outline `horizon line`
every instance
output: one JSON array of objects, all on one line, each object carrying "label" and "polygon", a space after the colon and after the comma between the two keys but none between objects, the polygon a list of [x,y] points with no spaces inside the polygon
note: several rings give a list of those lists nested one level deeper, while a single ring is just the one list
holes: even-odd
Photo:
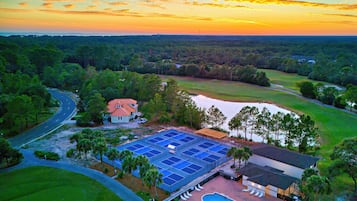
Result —
[{"label": "horizon line", "polygon": [[167,34],[169,33],[132,33],[128,34],[128,33],[123,34],[117,33],[112,33],[114,34],[109,33],[91,32],[92,33],[84,32],[43,32],[39,31],[39,32],[5,31],[0,31],[0,36],[6,37],[15,36],[89,36],[87,37],[94,36],[100,36],[104,37],[119,36],[203,36],[233,37],[246,36],[244,37],[251,36],[251,37],[258,36],[267,37],[271,36],[282,37],[334,37],[357,37],[357,35],[339,34],[207,34],[185,34],[173,33]]}]

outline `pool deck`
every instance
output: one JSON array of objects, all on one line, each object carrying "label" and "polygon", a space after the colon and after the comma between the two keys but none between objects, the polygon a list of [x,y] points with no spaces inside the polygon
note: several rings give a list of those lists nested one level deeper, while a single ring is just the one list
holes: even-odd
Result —
[{"label": "pool deck", "polygon": [[191,192],[192,196],[186,201],[201,201],[203,195],[207,194],[211,194],[216,192],[227,196],[232,199],[236,201],[281,201],[280,199],[268,196],[265,196],[261,198],[251,195],[247,192],[245,192],[241,191],[245,188],[241,183],[241,181],[238,181],[228,180],[221,176],[218,176],[211,180],[207,183],[202,186],[204,189],[200,191],[194,190],[196,191]]}]

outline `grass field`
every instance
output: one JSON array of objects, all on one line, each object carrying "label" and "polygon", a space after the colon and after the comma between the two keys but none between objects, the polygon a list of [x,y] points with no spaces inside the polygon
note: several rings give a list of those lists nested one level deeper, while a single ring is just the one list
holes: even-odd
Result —
[{"label": "grass field", "polygon": [[[331,162],[328,157],[336,144],[342,141],[342,139],[355,136],[357,132],[357,116],[345,113],[336,109],[324,107],[310,102],[301,98],[282,92],[271,90],[271,89],[243,83],[217,80],[198,79],[183,77],[170,77],[175,79],[181,88],[193,93],[209,96],[214,98],[233,101],[264,102],[270,102],[301,114],[302,113],[310,115],[315,121],[319,129],[319,133],[321,137],[321,148],[318,153],[322,158],[319,162],[319,168],[323,174],[327,174],[327,167]],[[343,182],[339,181],[338,188],[343,189],[347,188],[352,190],[352,180],[350,179],[342,178]]]},{"label": "grass field", "polygon": [[306,81],[312,82],[313,84],[322,83],[327,84],[326,82],[316,81],[308,79],[306,76],[301,76],[296,74],[288,73],[283,72],[269,69],[259,69],[259,71],[265,72],[268,78],[270,79],[271,83],[284,86],[286,88],[292,89],[298,91],[299,91],[299,89],[297,85],[297,83],[301,82]]},{"label": "grass field", "polygon": [[112,192],[96,181],[82,175],[58,169],[45,167],[31,167],[3,174],[0,174],[0,201],[6,201],[48,201],[120,201],[121,200]]}]

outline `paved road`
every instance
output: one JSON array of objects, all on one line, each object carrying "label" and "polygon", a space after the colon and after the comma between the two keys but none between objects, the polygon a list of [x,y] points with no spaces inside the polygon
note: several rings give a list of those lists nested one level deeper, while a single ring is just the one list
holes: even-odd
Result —
[{"label": "paved road", "polygon": [[9,139],[9,141],[13,147],[19,148],[23,145],[31,142],[47,134],[61,125],[63,121],[67,119],[73,117],[71,116],[75,113],[76,107],[76,105],[72,98],[66,93],[60,91],[56,89],[49,89],[49,93],[56,99],[60,102],[60,107],[58,111],[51,118],[37,126],[25,132],[14,137]]},{"label": "paved road", "polygon": [[[32,166],[44,166],[68,170],[69,171],[85,175],[97,181],[115,193],[119,197],[124,200],[137,201],[142,201],[142,199],[126,187],[119,182],[104,174],[98,171],[91,169],[71,164],[67,162],[63,161],[48,161],[39,159],[35,157],[32,150],[21,149],[20,151],[24,154],[24,158],[21,163],[13,167],[8,168],[0,170],[0,173],[2,173],[24,168]],[[60,102],[60,107],[58,111],[51,118],[37,126],[25,132],[10,139],[9,140],[12,146],[18,148],[48,134],[53,130],[62,125],[63,121],[64,121],[70,118],[74,115],[76,108],[76,104],[67,93],[54,89],[48,89],[52,96]]]},{"label": "paved road", "polygon": [[6,169],[0,170],[0,173],[10,172],[15,170],[33,166],[43,166],[55,168],[62,169],[81,174],[85,175],[97,181],[115,193],[117,196],[126,201],[142,201],[142,199],[126,187],[119,182],[104,174],[98,171],[91,169],[71,164],[64,161],[51,161],[39,159],[35,157],[32,150],[21,149],[20,151],[25,156],[21,163],[15,166]]}]

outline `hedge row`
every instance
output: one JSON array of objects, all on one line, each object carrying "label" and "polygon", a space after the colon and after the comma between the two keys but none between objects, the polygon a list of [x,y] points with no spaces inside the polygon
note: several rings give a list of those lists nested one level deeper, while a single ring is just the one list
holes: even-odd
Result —
[{"label": "hedge row", "polygon": [[58,161],[60,158],[58,154],[54,152],[42,151],[35,151],[34,154],[39,158],[49,160],[53,160]]}]

